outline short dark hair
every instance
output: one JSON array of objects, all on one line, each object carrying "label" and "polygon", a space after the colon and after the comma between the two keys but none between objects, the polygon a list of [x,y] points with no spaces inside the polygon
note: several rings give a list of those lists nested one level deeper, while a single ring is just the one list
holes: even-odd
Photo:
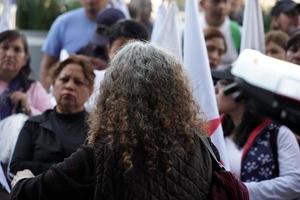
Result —
[{"label": "short dark hair", "polygon": [[298,4],[292,0],[277,0],[276,4],[273,7],[270,14],[272,15],[270,16],[278,16],[282,13],[288,14],[292,15],[299,14],[300,8],[300,4]]},{"label": "short dark hair", "polygon": [[121,37],[125,37],[125,38],[138,40],[143,41],[148,41],[149,37],[147,30],[142,24],[134,20],[121,20],[115,24],[110,28],[109,41],[110,46],[115,40]]}]

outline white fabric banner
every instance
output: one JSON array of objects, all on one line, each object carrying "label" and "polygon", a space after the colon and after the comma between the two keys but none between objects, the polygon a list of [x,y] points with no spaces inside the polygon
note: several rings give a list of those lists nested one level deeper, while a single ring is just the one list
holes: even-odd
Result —
[{"label": "white fabric banner", "polygon": [[240,51],[241,51],[245,49],[252,49],[260,51],[261,53],[265,53],[265,39],[262,12],[259,2],[259,0],[247,0],[245,6],[242,34],[241,43],[241,47]]},{"label": "white fabric banner", "polygon": [[128,8],[125,2],[123,1],[125,0],[112,0],[113,7],[118,9],[122,11],[127,19],[130,19],[131,18],[129,12]]},{"label": "white fabric banner", "polygon": [[151,43],[156,44],[158,43],[161,32],[161,29],[163,29],[163,25],[166,18],[167,12],[166,6],[165,6],[164,2],[162,2],[159,7],[158,10],[155,21],[154,20],[153,28],[151,36]]},{"label": "white fabric banner", "polygon": [[11,29],[11,5],[10,0],[3,0],[3,9],[2,14],[0,18],[0,32],[1,32]]},{"label": "white fabric banner", "polygon": [[197,3],[197,0],[186,0],[185,9],[185,19],[184,42],[184,65],[186,69],[191,82],[194,96],[201,109],[207,117],[210,123],[210,132],[212,141],[218,149],[223,163],[226,168],[229,169],[229,163],[226,150],[223,132],[220,123],[213,83],[210,70],[206,46],[202,29],[200,26]]},{"label": "white fabric banner", "polygon": [[0,163],[0,184],[6,189],[9,194],[10,192],[10,188],[7,182],[1,165]]},{"label": "white fabric banner", "polygon": [[164,49],[172,54],[181,62],[183,61],[182,55],[181,32],[179,29],[178,9],[177,5],[175,1],[172,1],[168,7],[167,12],[165,13],[163,5],[161,5],[160,10],[161,13],[158,16],[158,18],[162,18],[164,20],[160,21],[158,21],[162,19],[157,19],[155,23],[156,28],[154,33],[152,35],[151,43],[152,43]]}]

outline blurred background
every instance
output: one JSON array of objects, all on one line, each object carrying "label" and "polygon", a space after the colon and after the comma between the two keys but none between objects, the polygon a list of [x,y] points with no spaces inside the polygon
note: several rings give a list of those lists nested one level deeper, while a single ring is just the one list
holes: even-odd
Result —
[{"label": "blurred background", "polygon": [[[81,6],[80,0],[9,0],[12,4],[11,9],[11,19],[10,21],[11,27],[16,28],[20,30],[26,35],[30,46],[30,53],[32,57],[33,78],[37,79],[39,75],[39,67],[42,53],[41,52],[41,47],[44,41],[48,31],[52,23],[57,16],[63,13]],[[269,23],[268,14],[271,8],[277,0],[260,0],[261,5],[264,13],[265,30],[268,30]],[[152,6],[152,10],[151,17],[154,22],[157,10],[162,1],[171,1],[169,0],[151,0]],[[176,0],[179,8],[182,13],[184,10],[184,4],[185,0]],[[232,0],[237,7],[243,5],[244,0]],[[0,12],[1,14],[4,8],[4,2],[8,0],[0,0]],[[128,4],[129,4],[131,0],[123,0]],[[300,0],[296,0],[299,2]]]}]

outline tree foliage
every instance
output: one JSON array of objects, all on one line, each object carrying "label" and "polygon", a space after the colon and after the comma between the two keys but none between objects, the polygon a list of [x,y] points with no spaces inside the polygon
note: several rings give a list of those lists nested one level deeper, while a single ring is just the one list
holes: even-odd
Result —
[{"label": "tree foliage", "polygon": [[50,0],[18,0],[17,3],[16,24],[19,29],[25,29],[44,30],[48,30],[55,19],[59,15],[67,11],[75,8],[80,6],[80,2],[76,1]]}]

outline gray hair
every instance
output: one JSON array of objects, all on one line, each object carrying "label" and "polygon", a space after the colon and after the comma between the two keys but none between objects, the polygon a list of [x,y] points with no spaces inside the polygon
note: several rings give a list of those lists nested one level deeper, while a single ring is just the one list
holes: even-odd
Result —
[{"label": "gray hair", "polygon": [[[128,76],[123,84],[130,84],[134,88],[127,88],[133,91],[130,92],[141,92],[144,88],[137,88],[140,81],[151,84],[152,80],[151,79],[155,76],[160,77],[164,79],[171,76],[173,72],[175,67],[182,66],[179,62],[175,57],[159,48],[151,44],[146,42],[136,41],[131,41],[126,45],[114,56],[106,73],[108,77],[112,73],[116,74],[116,72],[120,73],[124,76]],[[179,70],[182,71],[182,69]]]},{"label": "gray hair", "polygon": [[123,144],[125,148],[122,155],[122,160],[126,169],[129,170],[133,167],[134,161],[133,153],[139,144],[143,145],[145,156],[145,163],[150,171],[156,170],[159,165],[163,166],[167,172],[172,165],[171,155],[173,151],[180,151],[183,149],[190,152],[194,147],[194,132],[205,134],[204,128],[205,124],[202,118],[199,118],[199,109],[193,98],[185,76],[182,69],[182,65],[172,56],[149,43],[139,42],[132,42],[124,46],[113,58],[102,82],[96,108],[90,116],[89,122],[89,142],[93,144],[97,145],[98,138],[108,135],[109,143],[113,149],[119,144]]}]

